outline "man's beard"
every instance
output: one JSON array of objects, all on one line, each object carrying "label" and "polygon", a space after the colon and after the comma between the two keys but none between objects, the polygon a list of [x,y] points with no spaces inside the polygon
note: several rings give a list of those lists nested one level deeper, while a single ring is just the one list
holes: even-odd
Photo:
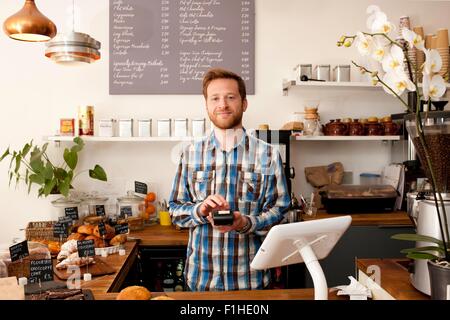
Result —
[{"label": "man's beard", "polygon": [[233,116],[225,120],[217,120],[217,116],[215,115],[212,117],[210,117],[211,122],[215,125],[214,126],[220,129],[226,130],[227,129],[231,129],[241,124],[243,114],[241,111],[241,113],[237,115],[233,115]]}]

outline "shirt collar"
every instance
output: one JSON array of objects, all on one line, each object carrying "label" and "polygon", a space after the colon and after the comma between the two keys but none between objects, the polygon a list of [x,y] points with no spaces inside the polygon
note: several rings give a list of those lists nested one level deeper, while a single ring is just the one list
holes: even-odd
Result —
[{"label": "shirt collar", "polygon": [[[219,142],[216,137],[215,135],[215,131],[211,129],[211,132],[207,140],[207,150],[211,150],[215,148],[219,150],[221,150]],[[236,148],[240,148],[244,149],[246,144],[248,140],[248,136],[247,132],[245,128],[241,128],[243,129],[243,134],[240,141],[230,150],[232,150]]]}]

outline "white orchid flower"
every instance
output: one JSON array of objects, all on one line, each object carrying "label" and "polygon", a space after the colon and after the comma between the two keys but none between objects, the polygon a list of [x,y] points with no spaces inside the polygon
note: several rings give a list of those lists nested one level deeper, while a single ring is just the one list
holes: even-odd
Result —
[{"label": "white orchid flower", "polygon": [[389,52],[386,54],[382,61],[382,66],[384,71],[388,73],[392,71],[394,71],[398,72],[399,70],[403,70],[404,57],[404,53],[402,49],[396,45],[392,45]]},{"label": "white orchid flower", "polygon": [[423,96],[424,100],[429,100],[427,99],[431,98],[431,100],[436,100],[443,96],[445,93],[446,89],[446,85],[444,79],[439,75],[435,75],[430,79],[430,75],[424,73],[423,80],[422,85],[423,83]]},{"label": "white orchid flower", "polygon": [[366,37],[362,32],[357,32],[356,37],[356,45],[358,50],[361,55],[365,56],[370,54],[372,49],[372,40],[370,37]]},{"label": "white orchid flower", "polygon": [[381,11],[379,7],[375,5],[371,5],[366,9],[366,13],[370,15],[368,19],[367,20],[367,28],[371,30],[372,28],[373,23],[376,18],[375,12],[376,13]]},{"label": "white orchid flower", "polygon": [[391,51],[390,45],[387,45],[386,41],[381,40],[378,38],[373,38],[372,47],[372,52],[371,57],[375,60],[379,62],[383,62],[382,61],[385,57],[387,52]]},{"label": "white orchid flower", "polygon": [[[399,72],[393,71],[389,71],[391,72],[386,73],[382,79],[384,83],[394,91],[397,95],[401,95],[406,89],[410,91],[415,91],[416,89],[415,85],[414,84],[406,75],[403,71]],[[385,86],[383,86],[384,91],[392,95],[394,94]]]},{"label": "white orchid flower", "polygon": [[402,35],[405,40],[409,43],[410,47],[411,48],[415,47],[420,50],[423,50],[424,48],[424,41],[421,36],[410,30],[406,28],[403,28],[402,31]]},{"label": "white orchid flower", "polygon": [[382,33],[387,34],[394,30],[395,29],[394,25],[387,20],[387,18],[386,14],[380,11],[378,11],[368,18],[367,24],[370,25],[370,30],[374,33]]},{"label": "white orchid flower", "polygon": [[422,50],[425,52],[426,60],[425,58],[424,71],[423,69],[424,74],[431,75],[432,73],[436,73],[439,72],[442,67],[442,59],[438,51],[434,49],[429,49],[431,50],[424,49],[426,50]]}]

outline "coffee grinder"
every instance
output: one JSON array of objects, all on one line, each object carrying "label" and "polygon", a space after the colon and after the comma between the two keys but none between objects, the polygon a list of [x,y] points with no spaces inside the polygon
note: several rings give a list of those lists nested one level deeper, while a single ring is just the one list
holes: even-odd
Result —
[{"label": "coffee grinder", "polygon": [[[433,165],[437,182],[436,189],[442,194],[443,202],[437,201],[440,207],[440,213],[443,218],[442,207],[445,207],[447,221],[450,229],[450,158],[449,154],[450,146],[450,111],[433,111],[431,112],[421,113],[423,130],[424,132],[429,154]],[[414,220],[417,234],[429,236],[442,240],[439,223],[437,210],[435,204],[433,193],[428,191],[424,193],[420,198],[411,193],[408,196],[408,213]],[[412,285],[418,290],[430,296],[430,283],[427,260],[417,260],[416,258],[410,278]],[[409,136],[414,146],[421,163],[425,163],[425,156],[424,151],[420,144],[417,132],[414,114],[405,115],[405,121]],[[436,244],[425,242],[416,242],[416,247],[433,246]],[[426,166],[422,165],[429,181],[431,181],[431,176]]]}]

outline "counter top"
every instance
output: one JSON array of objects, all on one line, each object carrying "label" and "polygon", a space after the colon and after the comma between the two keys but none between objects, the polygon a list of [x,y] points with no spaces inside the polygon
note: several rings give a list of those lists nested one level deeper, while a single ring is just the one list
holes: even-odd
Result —
[{"label": "counter top", "polygon": [[[133,238],[139,239],[141,246],[187,246],[189,235],[188,229],[177,230],[174,226],[162,226],[158,224],[147,226],[142,231],[132,231],[130,235]],[[352,226],[413,226],[406,212],[402,211],[397,211],[390,213],[373,213],[351,214],[352,218]],[[325,212],[319,212],[315,218],[304,217],[306,221],[314,219],[321,219],[341,216],[344,214],[329,214]]]},{"label": "counter top", "polygon": [[[374,266],[379,267],[380,274],[378,278],[379,280],[379,286],[394,299],[399,300],[430,300],[429,296],[426,295],[415,289],[410,282],[409,273],[406,267],[410,260],[406,259],[357,259],[356,263],[359,270],[369,277],[377,278],[377,275],[373,275]],[[376,289],[373,289],[374,298],[376,299]],[[383,292],[380,292],[380,298],[384,297]]]}]

